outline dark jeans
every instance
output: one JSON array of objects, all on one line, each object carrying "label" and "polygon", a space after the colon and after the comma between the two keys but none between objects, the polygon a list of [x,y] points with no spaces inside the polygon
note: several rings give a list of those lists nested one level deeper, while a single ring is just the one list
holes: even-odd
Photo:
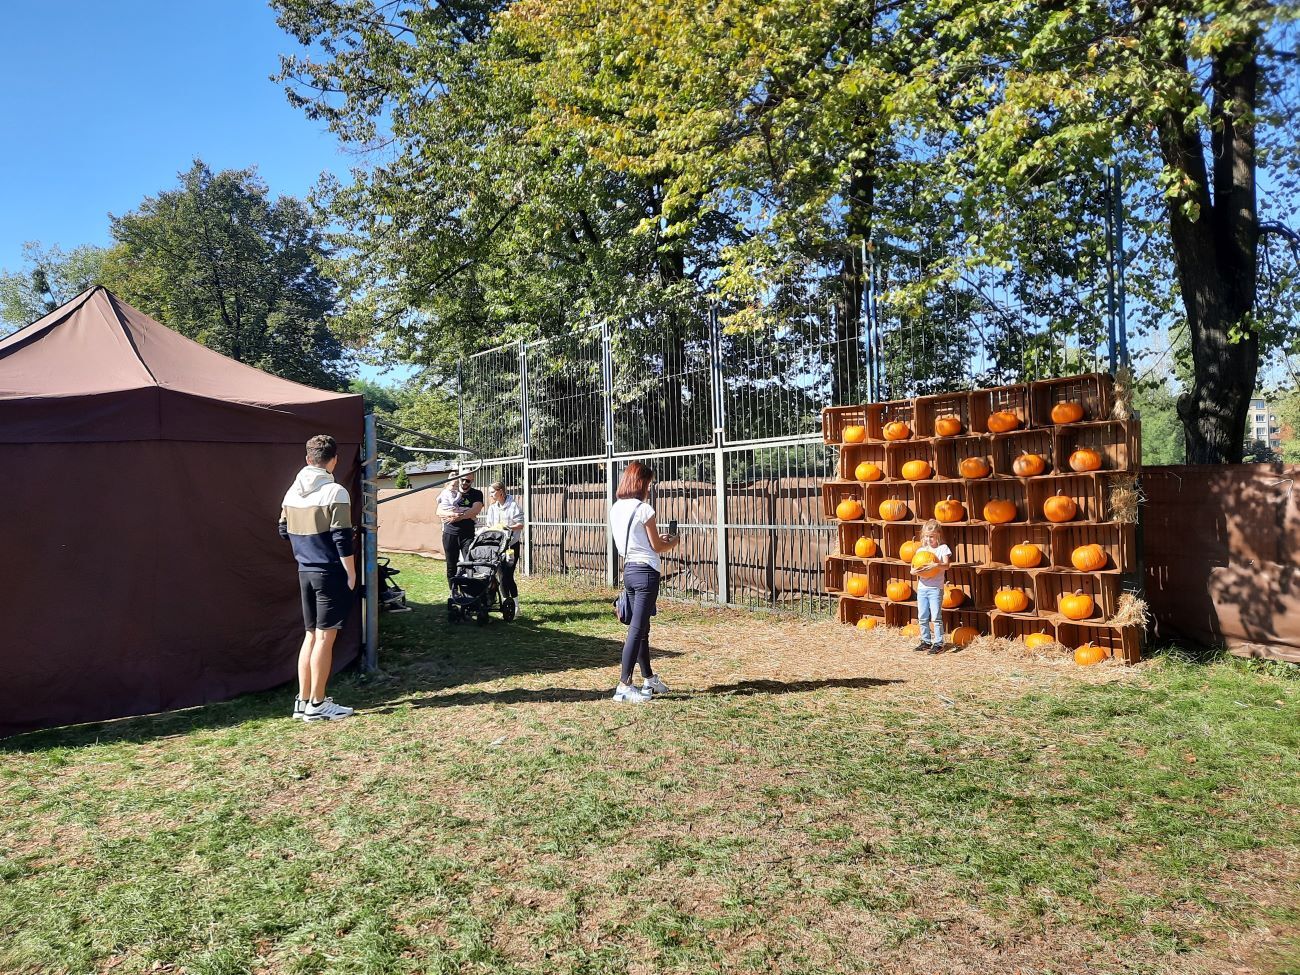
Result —
[{"label": "dark jeans", "polygon": [[639,663],[643,679],[653,676],[649,653],[649,639],[650,619],[656,612],[656,604],[660,581],[660,573],[649,566],[637,563],[629,563],[624,568],[624,587],[631,594],[632,616],[622,655],[621,683],[627,684],[631,682],[634,664]]},{"label": "dark jeans", "polygon": [[462,546],[473,538],[473,532],[465,533],[459,530],[452,530],[444,528],[442,538],[443,547],[446,561],[446,568],[448,583],[454,578],[462,552]]},{"label": "dark jeans", "polygon": [[499,571],[501,582],[501,593],[503,598],[518,599],[518,589],[515,580],[515,576],[522,543],[513,543],[506,549],[507,555],[513,552],[514,560],[505,559],[501,562]]}]

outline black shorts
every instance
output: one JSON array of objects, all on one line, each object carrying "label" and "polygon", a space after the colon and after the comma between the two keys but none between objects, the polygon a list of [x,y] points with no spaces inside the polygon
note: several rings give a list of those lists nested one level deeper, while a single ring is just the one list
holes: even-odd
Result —
[{"label": "black shorts", "polygon": [[339,629],[344,625],[353,602],[354,593],[348,586],[346,573],[340,569],[336,571],[300,571],[299,576],[304,625],[307,630],[320,630]]}]

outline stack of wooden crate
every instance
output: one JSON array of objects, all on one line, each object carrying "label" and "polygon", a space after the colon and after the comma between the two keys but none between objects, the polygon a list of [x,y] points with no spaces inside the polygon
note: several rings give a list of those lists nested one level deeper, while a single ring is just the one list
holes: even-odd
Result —
[{"label": "stack of wooden crate", "polygon": [[[823,485],[824,515],[838,522],[839,549],[824,564],[826,588],[840,597],[839,620],[850,625],[867,615],[888,626],[903,626],[917,619],[916,600],[893,602],[885,595],[890,580],[913,580],[898,552],[905,541],[919,539],[921,525],[934,516],[937,503],[952,498],[964,505],[965,518],[943,525],[944,539],[955,555],[946,582],[962,591],[962,605],[943,612],[948,633],[967,625],[984,634],[1015,639],[1042,632],[1070,648],[1093,642],[1123,662],[1137,662],[1141,653],[1141,626],[1113,622],[1123,589],[1137,582],[1136,524],[1119,521],[1112,505],[1118,480],[1129,491],[1141,460],[1139,421],[1113,419],[1113,383],[1107,375],[1085,375],[1018,385],[823,410],[823,439],[839,447],[838,478]],[[1091,595],[1095,609],[1087,619],[1073,620],[1060,613],[1059,599],[1079,591]],[[1097,543],[1107,557],[1103,568],[1081,573],[1071,559],[1077,548]],[[1073,520],[1055,524],[1044,515],[1044,502],[1055,496],[1070,497],[1078,508]],[[1003,586],[1024,590],[1031,602],[1021,613],[998,610],[994,597]],[[1044,557],[1037,568],[1016,568],[1010,550],[1022,541],[1037,545]],[[983,512],[990,500],[1014,501],[1017,515],[1007,523],[991,524]],[[1041,455],[1048,467],[1039,476],[1017,477],[1013,463],[1026,453]],[[1078,473],[1070,468],[1071,456],[1088,447],[1102,458],[1099,470]],[[1077,402],[1084,414],[1076,423],[1053,423],[1053,407]],[[901,475],[904,463],[920,459],[930,464],[931,476],[911,482]],[[835,516],[839,503],[849,498],[862,503],[863,518],[842,521]],[[907,506],[906,518],[890,521],[881,518],[881,503],[895,498]],[[962,461],[982,458],[992,473],[976,479],[961,476]],[[990,432],[991,415],[1013,413],[1020,425],[1009,432]],[[912,435],[899,441],[886,439],[885,426],[898,420],[907,425]],[[863,462],[877,465],[884,477],[865,483],[854,476]],[[957,418],[961,431],[951,436],[936,436],[935,420]],[[872,557],[856,556],[855,545],[863,537],[876,541]],[[865,580],[865,595],[850,596],[845,587],[854,576]],[[861,442],[844,442],[844,429],[855,426],[866,429]]]}]

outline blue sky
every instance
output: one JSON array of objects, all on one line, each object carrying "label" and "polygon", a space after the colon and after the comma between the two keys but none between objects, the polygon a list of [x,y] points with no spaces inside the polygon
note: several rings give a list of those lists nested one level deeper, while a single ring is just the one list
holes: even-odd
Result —
[{"label": "blue sky", "polygon": [[305,195],[323,171],[345,173],[356,160],[338,151],[331,133],[288,105],[280,87],[267,78],[278,69],[277,55],[297,49],[294,39],[279,29],[264,0],[170,0],[23,2],[2,3],[6,37],[0,55],[0,267],[18,270],[24,240],[64,246],[110,243],[108,213],[120,214],[134,208],[144,197],[174,184],[176,174],[198,155],[215,169],[255,166],[275,194]]}]

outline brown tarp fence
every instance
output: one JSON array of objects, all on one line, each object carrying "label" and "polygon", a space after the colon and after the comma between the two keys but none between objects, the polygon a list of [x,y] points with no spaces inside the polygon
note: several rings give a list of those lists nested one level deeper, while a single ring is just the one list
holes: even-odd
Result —
[{"label": "brown tarp fence", "polygon": [[[102,289],[95,289],[0,342],[0,508],[7,516],[4,574],[0,586],[0,736],[37,728],[187,707],[292,681],[302,629],[295,562],[275,529],[282,497],[303,462],[303,443],[312,434],[327,432],[338,438],[341,454],[335,478],[349,488],[359,517],[359,448],[365,411],[361,397],[320,392],[233,362],[167,329]],[[354,660],[360,649],[360,616],[355,610],[335,653],[336,668]]]},{"label": "brown tarp fence", "polygon": [[1201,645],[1227,645],[1239,654],[1300,662],[1300,494],[1296,489],[1300,466],[1268,465],[1184,466],[1142,468],[1141,479],[1144,496],[1143,550],[1145,565],[1145,594],[1153,616],[1152,635],[1155,642],[1170,641]]}]

